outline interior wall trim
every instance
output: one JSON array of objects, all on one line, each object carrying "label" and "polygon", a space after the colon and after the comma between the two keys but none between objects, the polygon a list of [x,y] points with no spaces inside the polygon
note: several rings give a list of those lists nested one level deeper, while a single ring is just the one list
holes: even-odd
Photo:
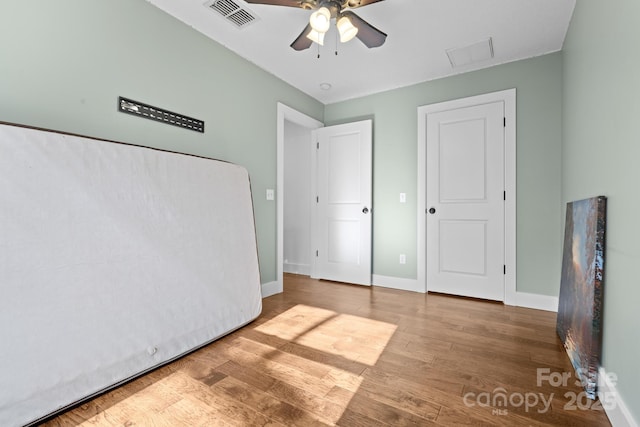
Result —
[{"label": "interior wall trim", "polygon": [[395,277],[372,274],[372,285],[377,286],[388,288],[422,293],[424,292],[418,283],[417,279],[411,279]]},{"label": "interior wall trim", "polygon": [[277,109],[276,134],[276,228],[277,232],[276,237],[276,279],[277,287],[275,293],[281,293],[283,289],[284,257],[284,152],[285,130],[285,120],[306,128],[310,131],[324,126],[323,123],[282,103],[278,102],[276,106]]},{"label": "interior wall trim", "polygon": [[282,292],[283,291],[281,283],[277,281],[272,281],[265,283],[261,284],[261,288],[262,298],[265,298]]},{"label": "interior wall trim", "polygon": [[[521,307],[556,312],[558,308],[558,297],[543,295],[520,292],[516,292],[515,297],[515,305]],[[415,292],[424,293],[422,287],[417,279],[411,279],[373,274],[372,279],[373,285],[382,287]]]},{"label": "interior wall trim", "polygon": [[614,380],[615,376],[613,373],[607,373],[604,367],[600,367],[598,381],[598,396],[607,416],[613,427],[638,427],[638,424],[631,414],[630,410],[622,399],[618,391]]},{"label": "interior wall trim", "polygon": [[520,292],[516,292],[515,297],[515,305],[521,307],[542,310],[554,312],[557,312],[558,308],[558,304],[559,300],[558,297],[536,294]]},{"label": "interior wall trim", "polygon": [[297,274],[301,275],[310,276],[311,268],[310,264],[293,263],[289,263],[285,262],[284,265],[284,272],[287,273]]}]

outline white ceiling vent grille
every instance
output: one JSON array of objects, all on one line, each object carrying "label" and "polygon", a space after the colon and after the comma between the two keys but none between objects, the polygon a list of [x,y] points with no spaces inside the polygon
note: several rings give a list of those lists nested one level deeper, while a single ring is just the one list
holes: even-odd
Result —
[{"label": "white ceiling vent grille", "polygon": [[489,60],[494,57],[493,45],[492,38],[490,37],[481,41],[465,46],[459,48],[447,49],[446,52],[453,68],[465,66]]},{"label": "white ceiling vent grille", "polygon": [[233,23],[237,28],[243,28],[258,20],[258,17],[252,12],[247,9],[242,7],[236,2],[232,0],[215,0],[213,1],[208,1],[205,5],[217,12],[227,20]]}]

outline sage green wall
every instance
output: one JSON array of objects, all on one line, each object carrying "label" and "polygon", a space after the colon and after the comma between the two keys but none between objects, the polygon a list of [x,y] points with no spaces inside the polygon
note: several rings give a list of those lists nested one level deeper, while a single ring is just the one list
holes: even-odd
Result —
[{"label": "sage green wall", "polygon": [[635,0],[621,0],[613,2],[598,0],[577,1],[564,49],[562,200],[563,205],[569,201],[600,195],[608,196],[605,259],[603,339],[602,363],[606,370],[618,376],[617,390],[636,420],[640,422],[640,330],[638,326],[638,307],[640,303],[640,280],[637,272],[640,259],[640,199],[638,185],[640,181],[640,118],[640,51],[637,43],[640,38],[640,3]]},{"label": "sage green wall", "polygon": [[[374,207],[373,262],[374,273],[378,275],[415,279],[417,275],[417,211],[417,107],[429,104],[512,88],[517,88],[517,291],[556,296],[559,291],[562,240],[560,203],[562,60],[561,52],[437,80],[326,106],[325,111],[325,124],[336,124],[362,118],[372,118],[374,123]],[[399,204],[399,192],[407,192],[407,204]],[[407,265],[399,265],[399,253],[407,254]]]},{"label": "sage green wall", "polygon": [[[143,0],[61,0],[55,1],[16,0],[3,2],[0,17],[0,120],[76,133],[225,160],[245,166],[249,170],[253,188],[262,283],[276,280],[276,202],[264,200],[265,188],[276,188],[276,107],[278,100],[317,119],[322,120],[324,106],[320,103],[236,55]],[[117,112],[117,96],[124,96],[206,121],[206,132],[202,134],[142,119]]]}]

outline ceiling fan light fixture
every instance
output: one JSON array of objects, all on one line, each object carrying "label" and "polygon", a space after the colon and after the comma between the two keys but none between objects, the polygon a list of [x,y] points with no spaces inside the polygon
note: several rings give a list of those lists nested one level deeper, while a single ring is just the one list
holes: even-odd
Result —
[{"label": "ceiling fan light fixture", "polygon": [[323,32],[319,32],[313,29],[312,29],[306,37],[312,41],[322,46],[323,46],[325,33]]},{"label": "ceiling fan light fixture", "polygon": [[343,43],[348,42],[356,36],[358,32],[358,28],[355,27],[347,16],[340,16],[336,23],[336,25],[340,35],[340,41]]},{"label": "ceiling fan light fixture", "polygon": [[329,30],[331,19],[331,12],[327,7],[323,6],[311,14],[309,22],[313,29],[319,33],[325,33]]}]

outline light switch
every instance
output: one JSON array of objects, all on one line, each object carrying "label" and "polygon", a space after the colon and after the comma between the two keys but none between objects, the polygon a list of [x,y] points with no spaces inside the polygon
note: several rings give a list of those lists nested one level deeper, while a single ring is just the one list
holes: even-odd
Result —
[{"label": "light switch", "polygon": [[400,193],[400,203],[406,203],[406,193]]},{"label": "light switch", "polygon": [[274,189],[266,189],[266,200],[274,200]]}]

